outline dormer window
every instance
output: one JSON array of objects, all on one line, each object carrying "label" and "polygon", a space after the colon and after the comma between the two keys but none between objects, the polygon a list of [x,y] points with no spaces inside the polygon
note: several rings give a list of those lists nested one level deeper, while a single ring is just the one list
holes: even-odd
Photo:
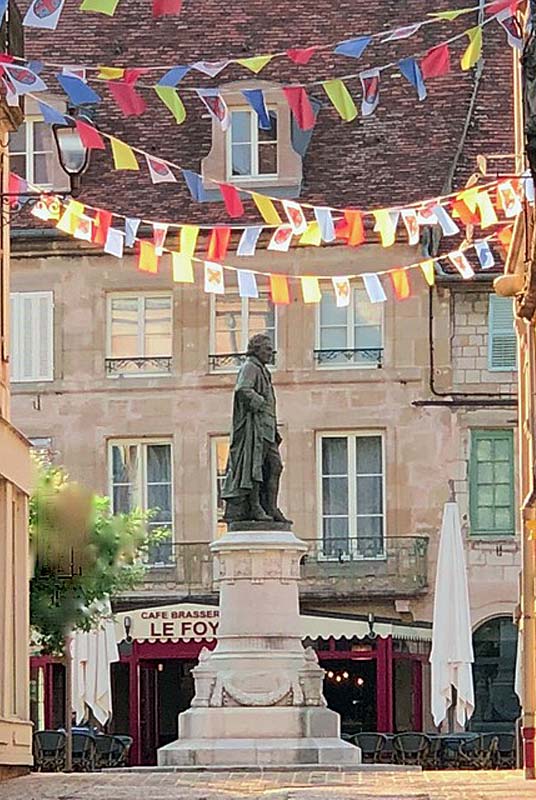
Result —
[{"label": "dormer window", "polygon": [[278,119],[276,110],[269,110],[269,116],[271,124],[270,129],[261,129],[258,116],[253,110],[241,109],[231,111],[231,122],[228,132],[227,167],[227,176],[229,180],[252,179],[271,177],[276,179],[278,175]]}]

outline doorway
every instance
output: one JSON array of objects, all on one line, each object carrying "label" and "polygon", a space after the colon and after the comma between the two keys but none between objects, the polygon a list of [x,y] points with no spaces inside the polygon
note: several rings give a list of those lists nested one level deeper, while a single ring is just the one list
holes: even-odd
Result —
[{"label": "doorway", "polygon": [[376,731],[377,722],[376,703],[376,659],[362,659],[357,661],[347,660],[331,660],[322,664],[326,672],[324,680],[324,694],[329,708],[337,712],[341,718],[341,731],[350,735],[364,731]]}]

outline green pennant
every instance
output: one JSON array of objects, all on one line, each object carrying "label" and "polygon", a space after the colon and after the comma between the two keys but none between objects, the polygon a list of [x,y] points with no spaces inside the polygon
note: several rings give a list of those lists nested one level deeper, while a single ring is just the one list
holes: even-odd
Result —
[{"label": "green pennant", "polygon": [[358,114],[358,110],[345,84],[339,79],[333,79],[321,83],[330,100],[343,120],[347,122],[352,121]]},{"label": "green pennant", "polygon": [[263,56],[256,56],[245,58],[240,59],[236,59],[236,63],[237,63],[253,72],[253,73],[257,74],[273,59],[273,55],[267,55]]},{"label": "green pennant", "polygon": [[119,0],[83,0],[80,10],[82,11],[102,13],[110,16],[114,16]]},{"label": "green pennant", "polygon": [[182,124],[186,118],[186,111],[182,101],[174,87],[158,86],[153,87],[158,96],[170,111],[178,125]]},{"label": "green pennant", "polygon": [[436,12],[430,13],[427,15],[436,18],[434,19],[449,21],[454,21],[459,17],[474,9],[460,9],[458,10],[450,10],[442,12]]}]

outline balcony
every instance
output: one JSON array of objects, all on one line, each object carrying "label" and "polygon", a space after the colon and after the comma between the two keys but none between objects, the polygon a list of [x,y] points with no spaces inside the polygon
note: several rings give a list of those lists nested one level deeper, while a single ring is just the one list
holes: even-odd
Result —
[{"label": "balcony", "polygon": [[[300,591],[302,598],[353,599],[360,597],[377,597],[400,598],[420,595],[426,592],[428,585],[428,537],[402,536],[401,537],[316,540],[308,540],[309,551],[302,560]],[[175,593],[183,598],[189,596],[199,598],[214,597],[212,555],[207,542],[183,543],[164,542],[151,552],[145,581],[156,592],[165,584],[166,592]]]},{"label": "balcony", "polygon": [[314,350],[314,356],[315,362],[319,367],[343,366],[347,367],[354,366],[382,367],[383,359],[383,348],[359,348],[355,349],[322,349]]},{"label": "balcony", "polygon": [[126,376],[150,376],[170,374],[172,366],[172,357],[158,357],[109,358],[105,358],[105,364],[106,374],[113,377]]},{"label": "balcony", "polygon": [[[209,368],[211,372],[238,370],[243,363],[245,362],[247,355],[246,353],[226,353],[222,354],[209,354]],[[277,353],[274,351],[274,357],[268,366],[274,366]]]}]

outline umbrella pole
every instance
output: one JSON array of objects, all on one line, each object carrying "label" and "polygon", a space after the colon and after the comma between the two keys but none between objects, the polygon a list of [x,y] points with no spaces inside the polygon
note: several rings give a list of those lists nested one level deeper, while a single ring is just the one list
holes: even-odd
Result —
[{"label": "umbrella pole", "polygon": [[72,688],[72,658],[71,645],[72,639],[71,632],[68,632],[64,639],[65,665],[65,727],[66,739],[65,762],[65,772],[72,772],[72,711],[73,707]]}]

